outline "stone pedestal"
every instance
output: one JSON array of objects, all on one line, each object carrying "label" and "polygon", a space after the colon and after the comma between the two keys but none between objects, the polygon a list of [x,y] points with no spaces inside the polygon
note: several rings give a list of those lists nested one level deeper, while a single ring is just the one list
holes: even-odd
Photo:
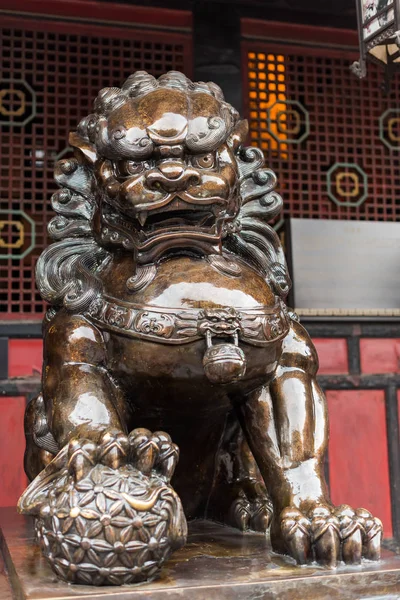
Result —
[{"label": "stone pedestal", "polygon": [[[268,541],[262,534],[251,534],[241,535],[238,531],[208,522],[196,522],[191,525],[189,538],[186,547],[175,553],[163,569],[161,578],[152,583],[136,586],[95,588],[65,584],[57,579],[46,563],[34,541],[33,532],[33,519],[20,516],[12,509],[4,509],[0,511],[1,548],[14,598],[18,600],[148,600],[208,600],[212,599],[225,600],[357,600],[361,599],[398,600],[400,596],[400,557],[387,550],[383,550],[383,559],[379,564],[364,562],[361,566],[340,567],[335,571],[329,571],[317,566],[296,567],[291,559],[275,555],[271,552]],[[7,582],[3,578],[4,590]]]}]

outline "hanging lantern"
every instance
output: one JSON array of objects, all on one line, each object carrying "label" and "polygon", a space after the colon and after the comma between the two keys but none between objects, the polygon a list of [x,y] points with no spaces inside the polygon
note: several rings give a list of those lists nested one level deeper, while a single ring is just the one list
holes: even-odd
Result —
[{"label": "hanging lantern", "polygon": [[391,79],[396,71],[400,69],[400,0],[357,0],[357,14],[360,49],[360,59],[352,65],[351,69],[358,77],[362,78],[366,75],[367,59],[383,67],[385,72],[384,90],[388,91]]}]

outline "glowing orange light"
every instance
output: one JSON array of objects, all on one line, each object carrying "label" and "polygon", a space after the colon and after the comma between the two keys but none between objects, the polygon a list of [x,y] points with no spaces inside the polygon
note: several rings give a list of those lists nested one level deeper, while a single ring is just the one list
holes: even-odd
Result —
[{"label": "glowing orange light", "polygon": [[[258,90],[248,92],[251,100],[250,125],[252,140],[258,140],[262,149],[278,154],[283,158],[287,158],[288,145],[283,143],[287,138],[285,123],[286,119],[286,93],[284,56],[271,54],[253,53],[247,55],[253,62],[249,63],[249,79],[251,79],[251,88]],[[268,128],[268,109],[270,121]]]}]

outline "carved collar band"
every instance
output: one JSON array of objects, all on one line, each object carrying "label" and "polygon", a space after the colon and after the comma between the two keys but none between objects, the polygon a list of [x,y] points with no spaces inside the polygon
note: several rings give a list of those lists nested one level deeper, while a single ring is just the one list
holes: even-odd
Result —
[{"label": "carved collar band", "polygon": [[124,302],[108,296],[96,298],[91,304],[86,314],[89,319],[103,328],[132,337],[145,339],[164,344],[186,344],[205,338],[209,344],[212,338],[232,338],[236,344],[240,341],[256,346],[262,346],[282,338],[288,333],[290,319],[286,306],[282,300],[276,298],[275,306],[271,307],[263,306],[242,309],[228,308],[193,309],[189,308],[165,308],[149,306],[141,306]]}]

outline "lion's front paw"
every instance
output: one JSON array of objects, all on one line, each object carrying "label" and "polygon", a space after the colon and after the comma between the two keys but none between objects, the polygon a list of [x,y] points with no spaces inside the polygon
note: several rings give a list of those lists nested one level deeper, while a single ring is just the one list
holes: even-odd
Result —
[{"label": "lion's front paw", "polygon": [[[169,484],[178,456],[178,450],[167,434],[158,431],[154,434],[144,429],[136,429],[128,436],[118,431],[106,431],[97,444],[88,440],[77,439],[71,440],[66,450],[64,467],[57,472],[43,471],[27,490],[31,509],[37,517],[36,532],[43,552],[53,569],[62,579],[76,583],[96,585],[118,585],[149,580],[155,576],[172,551],[183,545],[186,539],[186,522],[180,499]],[[21,509],[28,512],[23,496]]]},{"label": "lion's front paw", "polygon": [[379,519],[375,518],[365,509],[354,510],[346,504],[335,508],[328,505],[318,505],[305,514],[295,507],[288,507],[283,510],[272,528],[271,537],[273,548],[280,552],[286,552],[300,564],[305,564],[315,560],[319,563],[329,568],[335,568],[339,559],[352,565],[360,562],[362,557],[372,560],[379,560],[382,531],[382,525]]}]

